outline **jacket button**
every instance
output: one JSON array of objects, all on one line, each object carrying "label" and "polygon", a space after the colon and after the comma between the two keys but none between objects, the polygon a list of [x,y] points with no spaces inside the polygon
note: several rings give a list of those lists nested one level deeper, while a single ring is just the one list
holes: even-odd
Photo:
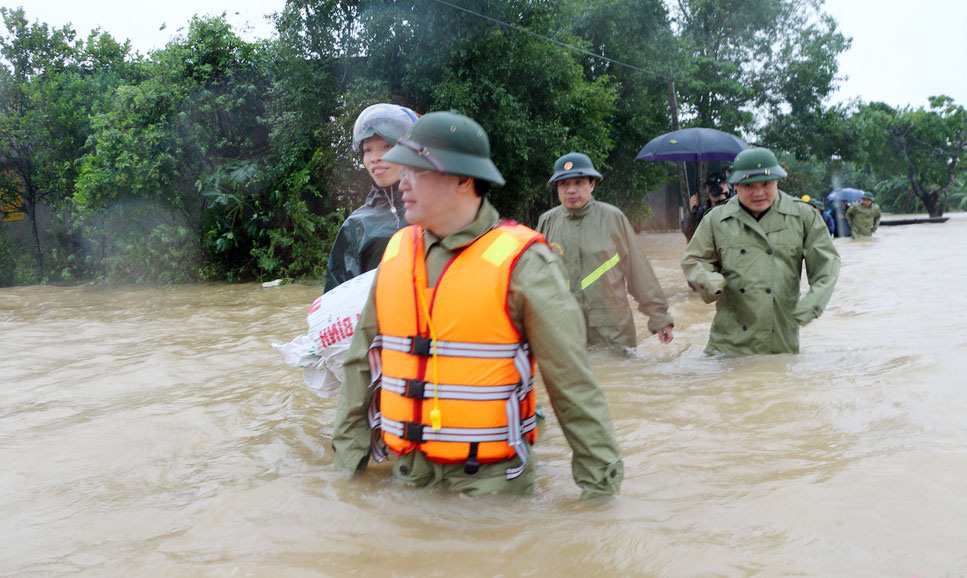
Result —
[{"label": "jacket button", "polygon": [[745,254],[746,252],[746,250],[745,249],[741,249],[740,252],[740,254]]},{"label": "jacket button", "polygon": [[404,475],[405,475],[408,473],[408,469],[405,465],[401,465],[399,468],[400,473]]},{"label": "jacket button", "polygon": [[743,288],[742,287],[739,291],[744,294],[745,293],[745,289]]},{"label": "jacket button", "polygon": [[771,255],[773,254],[773,250],[771,249],[770,249],[766,251],[767,255]]},{"label": "jacket button", "polygon": [[616,478],[617,472],[616,474],[616,470],[612,469],[609,474],[612,479]]},{"label": "jacket button", "polygon": [[768,294],[771,294],[772,290],[771,289],[767,289],[764,291]]},{"label": "jacket button", "polygon": [[743,325],[743,331],[746,331],[748,329],[746,325]]}]

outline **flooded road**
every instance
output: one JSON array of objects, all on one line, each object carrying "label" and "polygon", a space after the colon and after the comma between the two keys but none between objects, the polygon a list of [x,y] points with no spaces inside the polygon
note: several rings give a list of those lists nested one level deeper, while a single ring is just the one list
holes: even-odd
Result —
[{"label": "flooded road", "polygon": [[[195,285],[163,289],[83,287],[0,288],[0,575],[5,576],[682,576],[959,576],[967,574],[967,301],[967,214],[954,214],[946,224],[882,227],[871,241],[834,240],[843,260],[840,280],[826,313],[801,331],[801,354],[712,359],[702,354],[714,309],[688,290],[678,262],[686,244],[679,233],[643,235],[642,241],[669,299],[676,325],[674,343],[662,346],[653,336],[640,342],[637,359],[617,359],[594,352],[592,366],[609,399],[627,470],[621,496],[604,504],[581,505],[570,472],[570,451],[552,413],[536,447],[537,492],[529,498],[467,497],[394,484],[387,465],[372,466],[360,480],[350,481],[333,471],[330,440],[336,400],[315,397],[271,347],[304,331],[307,308],[320,291],[319,286]],[[646,318],[638,316],[639,337],[646,333]]]}]

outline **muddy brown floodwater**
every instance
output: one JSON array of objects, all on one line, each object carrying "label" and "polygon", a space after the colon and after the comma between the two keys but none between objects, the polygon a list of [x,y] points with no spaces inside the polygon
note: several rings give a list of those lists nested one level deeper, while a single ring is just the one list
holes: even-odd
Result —
[{"label": "muddy brown floodwater", "polygon": [[[264,290],[260,285],[202,284],[170,288],[26,287],[0,289],[0,575],[7,576],[689,576],[962,576],[967,571],[967,214],[953,214],[946,224],[883,227],[870,241],[834,240],[843,260],[840,280],[826,313],[801,331],[802,354],[713,359],[702,354],[714,309],[688,290],[678,264],[685,242],[678,232],[640,237],[668,296],[677,327],[672,345],[644,338],[634,360],[593,352],[592,366],[609,399],[627,470],[621,496],[602,504],[581,505],[570,474],[570,451],[552,414],[536,446],[537,490],[530,498],[473,497],[402,487],[391,481],[387,465],[373,466],[353,482],[333,471],[330,440],[336,400],[317,398],[302,385],[301,372],[284,365],[269,343],[287,341],[305,329],[305,313],[321,288],[298,284]],[[647,320],[636,313],[640,336]]]}]

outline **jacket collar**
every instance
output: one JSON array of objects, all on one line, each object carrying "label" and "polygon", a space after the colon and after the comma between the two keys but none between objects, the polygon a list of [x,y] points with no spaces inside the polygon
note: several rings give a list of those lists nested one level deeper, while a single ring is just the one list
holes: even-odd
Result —
[{"label": "jacket collar", "polygon": [[738,195],[732,198],[716,211],[721,215],[721,220],[735,218],[765,238],[768,233],[784,229],[787,225],[782,215],[788,215],[795,216],[799,215],[798,207],[795,206],[796,200],[779,189],[773,204],[762,218],[758,221],[739,204]]},{"label": "jacket collar", "polygon": [[365,204],[369,206],[374,207],[383,204],[389,205],[392,198],[392,204],[399,204],[401,195],[398,190],[399,183],[397,182],[387,187],[379,187],[373,184],[370,191],[367,196]]},{"label": "jacket collar", "polygon": [[591,212],[592,205],[596,202],[592,195],[584,206],[578,209],[570,209],[562,205],[566,217],[572,219],[582,219]]}]

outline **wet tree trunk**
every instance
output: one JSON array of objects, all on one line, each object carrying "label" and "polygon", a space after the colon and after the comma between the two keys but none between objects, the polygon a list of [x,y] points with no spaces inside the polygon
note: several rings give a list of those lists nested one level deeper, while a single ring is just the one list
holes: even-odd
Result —
[{"label": "wet tree trunk", "polygon": [[23,183],[22,194],[22,206],[30,221],[40,280],[45,276],[45,268],[38,227],[38,192],[33,183],[31,178],[30,166],[27,162],[22,160],[19,175]]},{"label": "wet tree trunk", "polygon": [[944,196],[940,195],[936,191],[930,192],[922,196],[918,194],[921,200],[924,204],[930,217],[933,218],[941,217],[945,210]]},{"label": "wet tree trunk", "polygon": [[[908,175],[914,195],[921,200],[927,210],[929,217],[934,218],[941,218],[947,207],[947,199],[948,193],[956,183],[956,172],[960,157],[959,153],[951,154],[947,162],[947,183],[939,189],[931,190],[925,187],[911,158],[905,141],[901,141],[901,149],[908,168]],[[963,137],[957,141],[955,150],[963,150],[965,143]]]}]

